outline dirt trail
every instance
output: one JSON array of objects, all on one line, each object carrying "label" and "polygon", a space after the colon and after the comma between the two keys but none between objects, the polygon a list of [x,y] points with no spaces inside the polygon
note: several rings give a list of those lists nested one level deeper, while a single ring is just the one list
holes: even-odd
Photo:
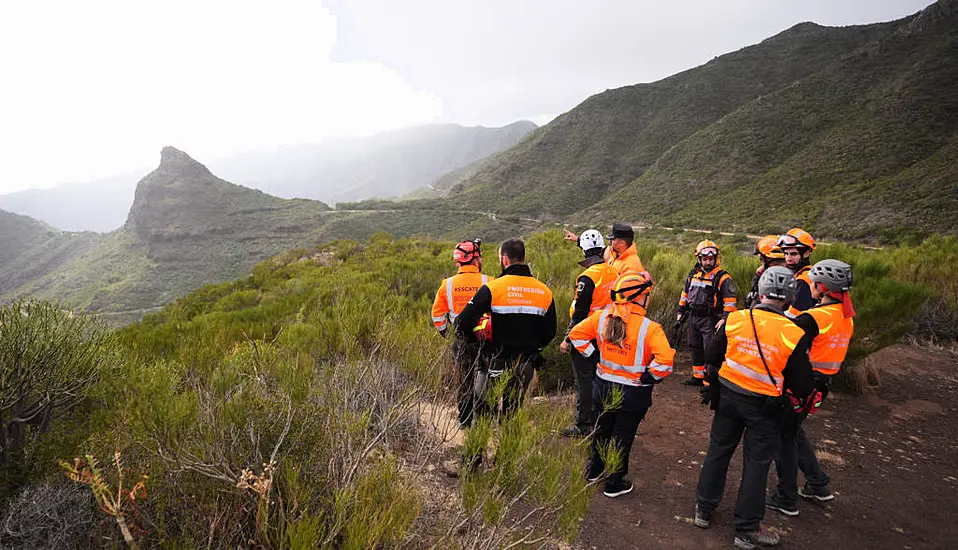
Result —
[{"label": "dirt trail", "polygon": [[[860,396],[832,394],[821,413],[808,421],[807,430],[831,479],[837,499],[823,506],[801,501],[799,517],[787,518],[769,510],[765,523],[783,534],[783,548],[854,548],[881,549],[958,548],[958,446],[954,438],[954,423],[958,416],[958,358],[950,353],[900,346],[881,351],[872,361],[881,368],[881,387]],[[631,456],[630,475],[635,483],[634,493],[611,501],[597,490],[575,546],[582,549],[631,548],[730,548],[733,535],[732,512],[741,469],[740,449],[733,460],[725,496],[711,530],[699,530],[690,524],[699,469],[706,450],[711,413],[697,402],[697,390],[679,385],[684,373],[678,373],[655,390],[653,407],[641,427]],[[769,485],[777,483],[773,467]]]}]

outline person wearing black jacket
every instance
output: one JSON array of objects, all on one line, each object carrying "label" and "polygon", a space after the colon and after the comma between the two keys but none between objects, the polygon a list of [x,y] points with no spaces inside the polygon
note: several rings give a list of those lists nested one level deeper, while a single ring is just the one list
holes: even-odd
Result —
[{"label": "person wearing black jacket", "polygon": [[811,341],[805,330],[784,315],[784,310],[794,296],[796,283],[792,272],[785,267],[772,267],[764,272],[759,284],[762,303],[749,310],[740,310],[729,316],[724,328],[714,336],[706,353],[707,373],[710,385],[704,402],[710,402],[715,412],[711,428],[709,445],[697,488],[694,524],[707,529],[724,492],[729,463],[740,441],[744,438],[743,453],[744,466],[734,513],[735,546],[743,549],[773,547],[779,544],[778,535],[763,528],[768,471],[778,452],[784,420],[789,408],[808,409],[815,392],[808,352]]},{"label": "person wearing black jacket", "polygon": [[579,245],[584,254],[584,259],[578,264],[586,269],[577,277],[574,297],[570,310],[570,321],[564,341],[560,345],[560,352],[571,356],[576,392],[575,424],[562,430],[562,434],[567,437],[580,437],[589,435],[595,427],[595,420],[593,408],[593,380],[596,376],[597,354],[587,358],[574,347],[568,335],[574,326],[584,320],[592,313],[601,309],[611,303],[611,292],[618,275],[617,270],[604,260],[604,240],[600,232],[593,228],[582,233],[579,237]]},{"label": "person wearing black jacket", "polygon": [[[503,270],[500,277],[482,286],[464,308],[456,320],[456,333],[468,341],[476,341],[474,329],[484,314],[491,313],[492,337],[483,347],[480,373],[477,377],[477,393],[483,394],[490,381],[508,371],[509,376],[503,399],[503,416],[512,413],[522,404],[525,392],[533,377],[534,369],[542,362],[540,351],[553,340],[557,332],[557,315],[552,293],[548,287],[534,277],[525,261],[525,245],[521,239],[509,239],[502,244],[499,250],[500,262]],[[484,403],[483,395],[478,395],[476,414],[488,411],[490,403]]]}]

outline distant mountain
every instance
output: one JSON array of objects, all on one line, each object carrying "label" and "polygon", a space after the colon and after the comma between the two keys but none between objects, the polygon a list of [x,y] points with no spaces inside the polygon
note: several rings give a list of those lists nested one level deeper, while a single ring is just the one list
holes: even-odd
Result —
[{"label": "distant mountain", "polygon": [[456,203],[479,210],[565,219],[619,219],[695,227],[771,231],[799,224],[823,236],[893,240],[913,234],[958,231],[958,0],[942,0],[918,14],[891,23],[835,28],[805,22],[765,41],[657,82],[616,89],[593,96],[455,185]]},{"label": "distant mountain", "polygon": [[[445,173],[511,147],[537,127],[532,122],[522,121],[500,128],[466,127],[451,124],[423,126],[383,133],[368,137],[326,139],[319,143],[248,152],[208,163],[213,170],[227,179],[285,198],[306,198],[330,202],[396,197],[431,183]],[[148,171],[142,170],[85,183],[60,185],[49,189],[29,190],[0,196],[0,209],[29,216],[62,230],[108,232],[123,226],[134,199],[136,184]]]},{"label": "distant mountain", "polygon": [[387,132],[364,138],[341,138],[329,139],[317,144],[295,146],[266,151],[253,151],[211,162],[210,167],[225,178],[287,198],[311,198],[333,203],[400,196],[431,183],[448,172],[509,148],[535,129],[534,122],[520,121],[501,128],[465,127],[451,124],[423,126]]},{"label": "distant mountain", "polygon": [[0,211],[0,302],[17,297],[41,297],[60,301],[67,307],[97,312],[129,312],[131,320],[150,308],[157,307],[203,285],[230,280],[246,275],[255,263],[289,249],[344,238],[363,241],[376,232],[387,231],[397,237],[416,235],[459,237],[460,233],[487,238],[504,238],[524,231],[520,222],[501,222],[482,214],[453,211],[334,211],[322,202],[303,199],[282,199],[222,180],[184,152],[168,146],[162,150],[159,167],[140,181],[125,225],[108,234],[62,232],[29,217]]},{"label": "distant mountain", "polygon": [[18,192],[0,195],[0,209],[25,215],[44,222],[58,229],[69,231],[86,231],[109,232],[122,226],[133,200],[136,182],[149,172],[148,168],[124,174],[98,179],[83,183],[65,184],[46,189],[31,189]]}]

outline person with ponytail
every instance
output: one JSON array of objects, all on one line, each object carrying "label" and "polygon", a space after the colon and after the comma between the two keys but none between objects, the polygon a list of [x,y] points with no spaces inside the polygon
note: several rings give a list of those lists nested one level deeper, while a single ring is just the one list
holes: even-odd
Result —
[{"label": "person with ponytail", "polygon": [[[822,393],[822,401],[829,394],[832,378],[838,373],[845,358],[854,329],[855,312],[849,291],[853,280],[852,269],[849,264],[833,259],[827,259],[814,264],[808,272],[812,297],[819,303],[795,319],[795,323],[805,329],[807,336],[812,339],[809,354],[816,389]],[[802,425],[806,415],[794,417],[793,429],[783,429],[780,456],[776,460],[776,468],[779,480],[777,490],[768,497],[767,506],[788,516],[795,516],[799,513],[797,503],[798,497],[825,502],[835,498],[829,487],[830,477],[822,470],[813,446],[809,441]],[[799,469],[804,474],[806,482],[802,488],[798,488],[797,478]]]},{"label": "person with ponytail", "polygon": [[[643,272],[623,274],[617,278],[611,291],[611,304],[593,313],[570,330],[569,338],[573,346],[585,357],[598,356],[593,394],[593,410],[596,417],[596,426],[592,441],[592,454],[587,475],[589,482],[596,481],[608,472],[603,493],[612,498],[632,492],[633,484],[627,478],[630,451],[639,425],[650,407],[653,386],[672,373],[675,352],[671,347],[661,325],[647,318],[646,311],[653,282],[649,273]],[[607,453],[614,448],[615,460]]]}]

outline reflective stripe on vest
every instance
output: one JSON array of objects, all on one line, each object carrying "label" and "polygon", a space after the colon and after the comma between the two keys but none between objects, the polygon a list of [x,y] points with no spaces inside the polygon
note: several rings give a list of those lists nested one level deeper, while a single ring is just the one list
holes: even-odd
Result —
[{"label": "reflective stripe on vest", "polygon": [[[449,310],[448,316],[450,322],[454,323],[458,315],[468,302],[468,299],[472,299],[472,294],[465,302],[461,304],[457,311],[455,306],[453,288],[454,280],[461,275],[471,275],[467,272],[451,277],[446,280],[446,297]],[[484,275],[480,275],[481,285],[486,285],[488,281],[488,276]],[[434,318],[434,322],[440,322]]]},{"label": "reflective stripe on vest", "polygon": [[545,316],[552,304],[553,298],[551,290],[541,282],[532,277],[515,275],[507,275],[491,281],[487,285],[492,296],[491,311],[496,314],[524,314]]},{"label": "reflective stripe on vest", "polygon": [[[623,349],[610,342],[605,341],[604,334],[609,311],[611,311],[611,306],[607,306],[603,311],[599,320],[597,341],[599,345],[600,356],[596,372],[597,376],[605,380],[631,386],[643,386],[639,380],[642,374],[647,370],[648,366],[644,364],[644,357],[646,349],[646,338],[651,322],[648,318],[642,317],[637,336],[634,349],[634,357],[631,365],[624,365],[611,361],[608,357],[613,350],[619,350]],[[624,343],[629,343],[628,329]]]},{"label": "reflective stripe on vest", "polygon": [[812,341],[809,357],[813,369],[827,375],[834,375],[839,371],[842,363],[846,357],[849,345],[854,329],[854,322],[852,318],[844,318],[841,303],[811,308],[803,312],[812,316],[819,328],[819,335]]},{"label": "reflective stripe on vest", "polygon": [[[592,295],[592,302],[590,306],[590,314],[603,308],[611,303],[611,293],[618,275],[614,268],[608,264],[603,263],[591,266],[582,272],[576,279],[577,280],[583,276],[587,277],[594,282],[594,288]],[[569,312],[569,317],[573,317],[578,297],[578,288],[577,287]]]},{"label": "reflective stripe on vest", "polygon": [[[725,326],[728,343],[725,360],[719,372],[720,377],[737,386],[752,393],[771,396],[781,395],[783,387],[783,371],[794,349],[804,334],[802,329],[785,316],[770,312],[756,309],[751,311],[755,318],[756,326],[753,331],[749,310],[740,310],[730,314]],[[768,370],[763,363],[755,337],[756,331],[761,345],[761,351],[767,363]],[[772,380],[768,379],[770,371]]]}]

